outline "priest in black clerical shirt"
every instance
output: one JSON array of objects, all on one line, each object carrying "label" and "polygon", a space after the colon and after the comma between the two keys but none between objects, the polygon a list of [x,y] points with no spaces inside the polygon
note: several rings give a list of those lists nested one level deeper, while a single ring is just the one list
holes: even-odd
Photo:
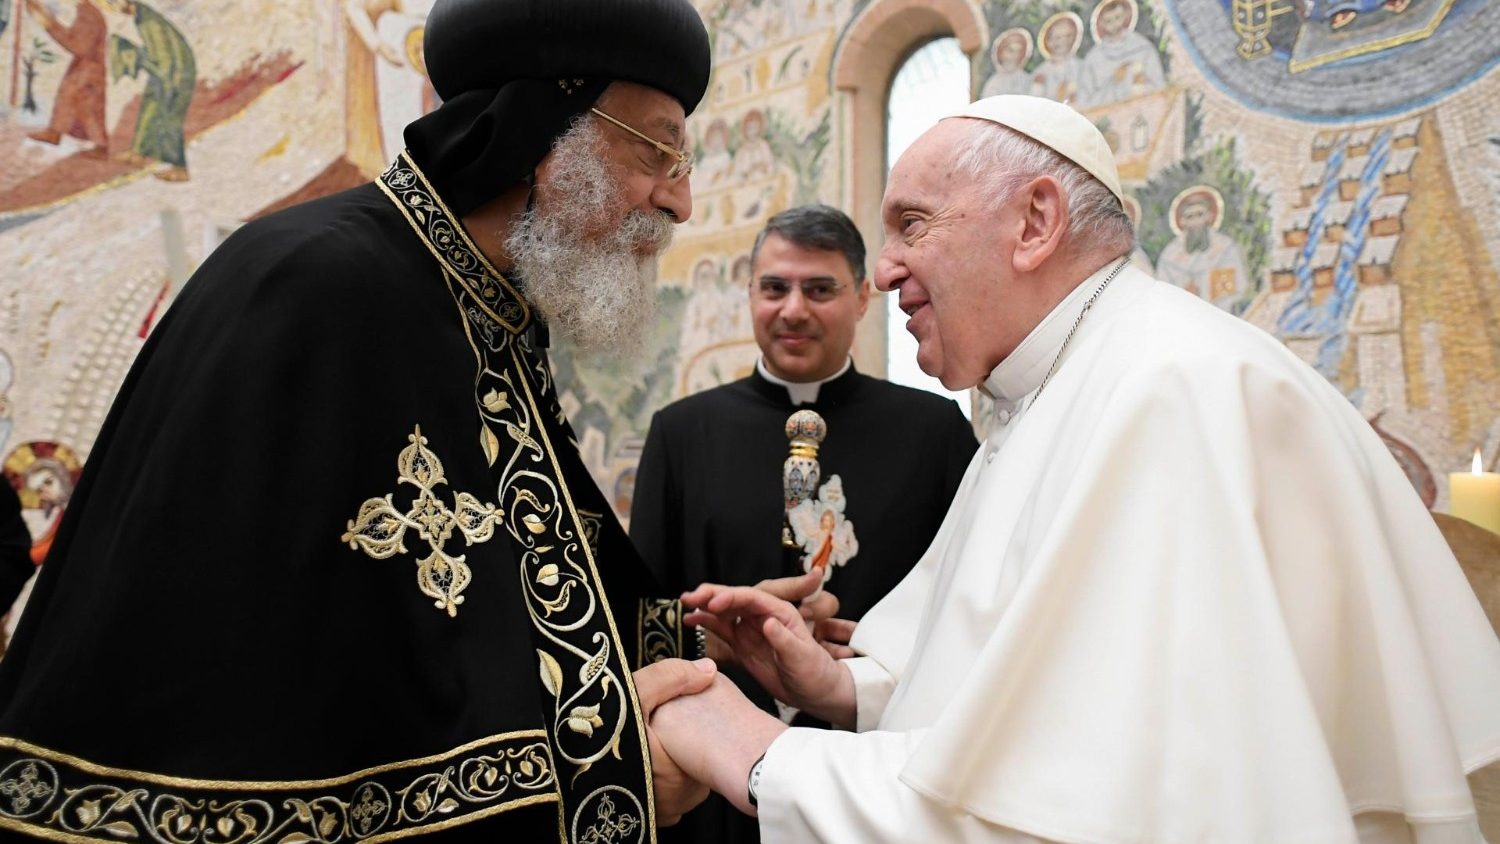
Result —
[{"label": "priest in black clerical shirt", "polygon": [[[701,583],[746,584],[803,572],[822,558],[827,589],[839,598],[842,617],[857,620],[900,581],[921,556],[940,525],[977,444],[970,425],[953,401],[860,374],[849,359],[856,327],[870,296],[862,237],[849,218],[835,208],[812,204],[773,215],[755,242],[747,304],[762,354],[753,375],[681,400],[660,411],[653,420],[637,474],[630,537],[665,586],[687,590]],[[818,453],[822,482],[800,514],[784,526],[783,463],[789,453],[785,422],[798,409],[816,410],[828,428]],[[662,836],[664,841],[758,842],[758,823],[715,796]],[[731,669],[726,672],[767,711],[778,712],[775,702],[753,681]],[[798,548],[783,549],[784,528]]]},{"label": "priest in black clerical shirt", "polygon": [[636,671],[636,666],[681,649],[680,611],[642,564],[582,464],[542,354],[542,319],[585,351],[624,348],[650,320],[650,263],[691,209],[684,119],[704,94],[710,67],[707,31],[689,0],[438,0],[427,21],[425,55],[442,106],[406,129],[407,148],[376,182],[245,225],[204,263],[147,342],[109,413],[0,673],[0,834],[62,841],[331,842],[432,836],[479,841],[649,841],[702,791],[685,783],[648,733],[649,710],[664,697],[703,687],[712,671],[678,659]]}]

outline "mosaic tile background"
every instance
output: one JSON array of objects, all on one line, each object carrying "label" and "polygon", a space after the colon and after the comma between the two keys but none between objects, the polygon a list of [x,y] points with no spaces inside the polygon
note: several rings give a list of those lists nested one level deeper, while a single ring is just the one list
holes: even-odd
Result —
[{"label": "mosaic tile background", "polygon": [[[853,138],[881,137],[881,125],[852,125],[833,74],[858,19],[906,6],[958,9],[981,26],[983,46],[973,54],[972,92],[1028,91],[1070,98],[1107,132],[1139,215],[1140,261],[1274,334],[1337,385],[1381,432],[1430,506],[1446,506],[1446,473],[1466,466],[1476,446],[1492,469],[1500,452],[1500,57],[1500,10],[1482,0],[990,0],[698,0],[716,50],[710,94],[689,123],[697,158],[694,213],[663,262],[653,351],[639,364],[584,362],[562,347],[553,356],[587,461],[621,513],[628,512],[636,460],[652,412],[671,400],[746,374],[756,357],[745,301],[749,246],[764,218],[806,200],[846,204],[854,194]],[[0,383],[0,450],[10,482],[28,490],[26,515],[43,548],[134,354],[195,266],[237,224],[290,203],[360,183],[395,153],[403,124],[436,101],[422,74],[421,26],[430,3],[407,0],[153,0],[0,0]],[[883,323],[876,313],[857,348],[861,369],[882,373]]]}]

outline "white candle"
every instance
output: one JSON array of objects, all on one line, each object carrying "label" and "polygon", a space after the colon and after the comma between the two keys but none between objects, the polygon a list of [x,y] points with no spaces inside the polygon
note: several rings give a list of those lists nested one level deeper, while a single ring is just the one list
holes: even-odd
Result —
[{"label": "white candle", "polygon": [[1476,448],[1470,473],[1458,472],[1449,474],[1451,510],[1452,514],[1493,532],[1500,533],[1500,474],[1483,471],[1480,450]]}]

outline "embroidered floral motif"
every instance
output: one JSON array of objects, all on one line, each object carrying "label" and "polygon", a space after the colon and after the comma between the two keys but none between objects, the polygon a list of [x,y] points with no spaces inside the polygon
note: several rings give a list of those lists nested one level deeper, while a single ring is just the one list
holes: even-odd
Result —
[{"label": "embroidered floral motif", "polygon": [[[573,840],[581,844],[622,844],[642,841],[644,837],[644,828],[639,816],[640,804],[629,792],[618,788],[603,788],[585,800],[573,822]],[[614,800],[615,795],[629,801],[627,806],[633,806],[637,814],[617,809]],[[578,828],[581,820],[586,818],[583,810],[591,806],[594,813],[590,823],[580,832]]]},{"label": "embroidered floral motif", "polygon": [[593,512],[579,508],[578,513],[584,537],[592,554],[597,557],[599,550],[599,544],[604,518],[602,513]]},{"label": "embroidered floral motif", "polygon": [[447,483],[441,461],[426,445],[428,441],[416,425],[408,446],[397,456],[398,482],[414,485],[420,492],[404,514],[393,503],[393,493],[365,501],[341,538],[352,549],[361,550],[376,560],[407,553],[404,538],[409,529],[417,531],[419,538],[428,542],[432,553],[418,561],[418,584],[422,593],[434,599],[434,606],[454,617],[465,598],[461,594],[471,581],[472,574],[465,555],[451,556],[443,550],[456,528],[463,537],[466,545],[480,544],[492,539],[495,523],[504,516],[494,505],[483,503],[467,492],[455,493],[451,511],[433,492],[434,487]]},{"label": "embroidered floral motif", "polygon": [[58,777],[56,770],[45,762],[28,759],[11,763],[0,776],[0,794],[6,799],[6,808],[0,812],[17,817],[26,817],[46,809],[57,792]]},{"label": "embroidered floral motif", "polygon": [[229,842],[240,844],[330,844],[334,842],[402,837],[435,823],[451,825],[509,809],[558,799],[549,752],[540,730],[492,737],[434,757],[408,761],[328,780],[273,782],[203,781],[111,769],[10,739],[0,739],[0,754],[17,757],[0,774],[0,827],[63,840],[115,840],[178,844]]},{"label": "embroidered floral motif", "polygon": [[683,658],[683,641],[681,603],[675,599],[641,599],[638,626],[640,639],[638,652],[643,665],[669,658]]},{"label": "embroidered floral motif", "polygon": [[[485,319],[499,326],[513,336],[525,330],[530,319],[529,310],[520,294],[504,279],[490,269],[463,233],[460,224],[439,200],[424,177],[403,153],[394,161],[381,178],[379,184],[402,211],[432,253],[475,299]],[[503,342],[497,333],[490,338],[495,349]]]},{"label": "embroidered floral motif", "polygon": [[[621,735],[631,719],[633,707],[619,672],[624,668],[593,567],[585,517],[571,504],[552,449],[542,443],[547,434],[536,398],[544,364],[511,347],[509,365],[486,365],[484,377],[495,381],[480,390],[477,404],[486,427],[499,430],[515,444],[500,472],[500,491],[510,516],[505,523],[520,554],[524,588],[533,623],[550,648],[539,651],[542,684],[554,702],[553,730],[559,758],[577,767],[575,779],[617,749]],[[496,411],[483,399],[491,392],[515,397]],[[564,671],[557,660],[573,662],[574,670]]]},{"label": "embroidered floral motif", "polygon": [[[431,242],[434,236],[448,234],[429,225],[433,215],[447,214],[414,167],[403,155],[382,179],[382,186],[442,264],[478,364],[474,398],[480,422],[480,446],[496,478],[499,501],[520,567],[523,597],[536,634],[538,676],[552,712],[548,726],[563,817],[571,817],[572,843],[599,824],[581,825],[577,820],[599,810],[597,789],[581,801],[577,798],[598,782],[610,782],[615,802],[629,807],[617,820],[630,816],[638,841],[652,825],[650,770],[643,725],[630,689],[629,669],[595,563],[587,516],[576,508],[558,459],[567,442],[566,423],[557,402],[550,371],[529,337],[508,318],[507,301],[528,315],[523,298],[489,297],[486,290],[515,291],[477,252],[478,272],[449,262],[450,245]],[[415,173],[417,187],[401,192],[390,182],[407,170]],[[617,825],[614,840],[626,840]],[[496,323],[513,336],[501,337]],[[471,247],[458,230],[458,243]]]}]

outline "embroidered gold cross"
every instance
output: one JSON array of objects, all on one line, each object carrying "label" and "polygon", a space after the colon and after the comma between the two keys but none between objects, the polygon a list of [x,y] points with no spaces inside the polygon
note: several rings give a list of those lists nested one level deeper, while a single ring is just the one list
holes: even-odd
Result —
[{"label": "embroidered gold cross", "polygon": [[473,577],[464,555],[450,556],[443,549],[455,528],[463,535],[466,546],[487,542],[493,536],[495,525],[504,515],[493,505],[483,503],[470,493],[456,492],[452,511],[434,493],[432,489],[447,482],[442,464],[436,454],[426,447],[428,440],[422,436],[418,424],[409,438],[410,444],[401,451],[397,459],[398,483],[408,483],[418,488],[419,493],[407,512],[403,513],[392,503],[393,494],[365,500],[354,520],[349,522],[340,540],[378,560],[408,552],[403,541],[408,529],[415,530],[420,538],[428,542],[432,553],[418,562],[418,585],[422,593],[434,599],[434,606],[453,617],[464,600],[462,593]]},{"label": "embroidered gold cross", "polygon": [[0,793],[9,798],[12,802],[13,814],[24,814],[33,801],[47,801],[55,792],[55,787],[44,779],[43,775],[35,762],[27,762],[18,778],[7,779],[0,783]]}]

